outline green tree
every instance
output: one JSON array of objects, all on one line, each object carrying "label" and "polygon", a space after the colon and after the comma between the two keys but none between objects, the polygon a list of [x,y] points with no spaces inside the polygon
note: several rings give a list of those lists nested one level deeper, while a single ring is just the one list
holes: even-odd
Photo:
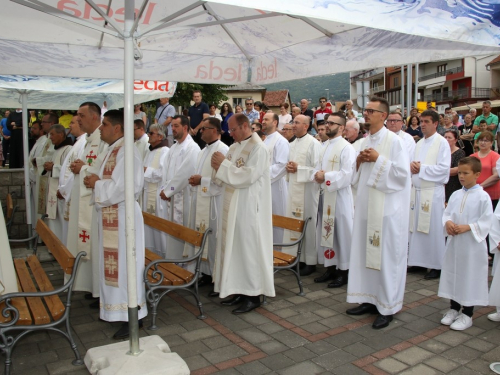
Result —
[{"label": "green tree", "polygon": [[176,107],[181,106],[184,108],[188,108],[192,99],[192,93],[196,90],[200,90],[203,96],[203,101],[206,103],[214,103],[218,104],[219,102],[227,100],[229,98],[226,95],[225,90],[228,86],[227,85],[209,84],[202,84],[188,83],[178,82],[176,90],[174,95],[169,102]]}]

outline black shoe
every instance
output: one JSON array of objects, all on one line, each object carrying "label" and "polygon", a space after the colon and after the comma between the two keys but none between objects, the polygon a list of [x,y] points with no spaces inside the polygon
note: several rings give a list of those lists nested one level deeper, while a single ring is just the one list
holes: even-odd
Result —
[{"label": "black shoe", "polygon": [[[85,293],[84,298],[84,299],[89,300],[94,300],[97,298],[93,297],[92,293]],[[97,299],[99,298],[98,296]]]},{"label": "black shoe", "polygon": [[335,279],[337,273],[336,266],[332,266],[327,268],[324,274],[314,279],[314,282],[317,283],[322,283],[331,280]]},{"label": "black shoe", "polygon": [[299,270],[300,277],[301,276],[308,276],[312,274],[312,273],[316,271],[316,266],[314,265],[306,265],[305,267]]},{"label": "black shoe", "polygon": [[260,297],[258,296],[248,297],[250,296],[244,296],[243,302],[241,306],[231,312],[234,314],[241,314],[249,312],[260,306]]},{"label": "black shoe", "polygon": [[219,292],[215,292],[213,289],[208,295],[208,297],[219,297]]},{"label": "black shoe", "polygon": [[[113,339],[125,339],[129,337],[129,324],[128,322],[124,322],[118,331],[113,335]],[[141,318],[139,321],[139,329],[143,328],[143,323]]]},{"label": "black shoe", "polygon": [[440,277],[441,271],[442,270],[431,269],[424,277],[424,279],[429,280],[434,279],[438,279]]},{"label": "black shoe", "polygon": [[368,303],[364,303],[356,307],[346,310],[347,315],[361,315],[369,313],[374,314],[378,314],[378,311],[375,305]]},{"label": "black shoe", "polygon": [[243,296],[241,295],[234,295],[231,299],[222,301],[221,304],[225,306],[232,306],[241,303],[243,299]]},{"label": "black shoe", "polygon": [[408,267],[407,270],[408,273],[416,273],[425,272],[426,270],[426,268],[417,266],[410,266],[412,267]]},{"label": "black shoe", "polygon": [[202,274],[202,275],[198,280],[198,287],[202,287],[206,285],[212,284],[212,276],[210,275]]},{"label": "black shoe", "polygon": [[342,287],[342,286],[347,284],[348,278],[348,271],[341,271],[337,277],[332,282],[327,285],[328,288],[337,288]]},{"label": "black shoe", "polygon": [[89,308],[94,309],[100,309],[100,299],[96,299],[95,301],[89,304]]},{"label": "black shoe", "polygon": [[378,315],[372,326],[373,329],[379,329],[387,327],[389,324],[393,319],[393,315],[380,315],[382,314]]}]

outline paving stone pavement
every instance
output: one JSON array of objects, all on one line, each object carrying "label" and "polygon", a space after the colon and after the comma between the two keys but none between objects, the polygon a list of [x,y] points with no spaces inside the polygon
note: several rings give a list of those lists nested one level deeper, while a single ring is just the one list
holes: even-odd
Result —
[{"label": "paving stone pavement", "polygon": [[[268,304],[250,313],[237,316],[231,314],[232,307],[221,306],[219,298],[207,298],[210,287],[199,288],[207,319],[197,320],[198,311],[191,296],[182,292],[164,298],[160,305],[157,331],[141,330],[140,336],[158,335],[186,361],[193,375],[212,374],[280,374],[285,375],[334,374],[348,375],[365,374],[413,374],[417,375],[438,374],[492,374],[488,364],[500,360],[500,324],[487,320],[487,314],[494,310],[490,307],[475,308],[473,327],[460,333],[440,324],[441,317],[448,308],[449,301],[437,297],[438,280],[423,280],[423,274],[408,274],[404,306],[388,328],[377,331],[370,328],[375,315],[347,316],[344,311],[353,305],[346,303],[346,288],[328,289],[325,284],[315,284],[313,279],[324,271],[318,266],[318,271],[311,276],[303,278],[305,297],[296,296],[298,289],[294,275],[283,272],[276,274],[276,298],[268,298]],[[89,374],[84,366],[75,367],[71,363],[73,354],[66,340],[54,333],[39,332],[28,335],[18,344],[13,353],[13,375]],[[88,349],[114,343],[112,336],[121,324],[99,321],[99,312],[88,307],[90,301],[84,299],[84,293],[75,292],[71,314],[72,325],[80,352],[83,357]],[[63,274],[56,262],[48,260],[42,264],[55,286],[62,283]],[[39,248],[41,260],[47,259],[44,248]],[[4,357],[0,355],[0,374],[3,373]],[[14,250],[14,256],[23,256],[23,250]],[[148,327],[150,321],[146,317],[144,327]]]}]

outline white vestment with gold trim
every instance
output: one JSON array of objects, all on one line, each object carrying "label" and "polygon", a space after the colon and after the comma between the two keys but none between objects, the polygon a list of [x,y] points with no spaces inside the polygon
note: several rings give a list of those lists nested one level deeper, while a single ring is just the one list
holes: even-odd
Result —
[{"label": "white vestment with gold trim", "polygon": [[[408,155],[400,138],[392,133],[389,158],[380,155],[375,163],[362,163],[354,175],[353,182],[357,189],[356,205],[352,237],[351,256],[349,270],[349,281],[347,291],[347,303],[370,303],[375,305],[380,313],[386,315],[393,314],[402,309],[405,288],[407,255],[410,187],[410,175]],[[383,212],[379,212],[382,225],[381,260],[380,270],[366,267],[368,213],[370,204],[369,197],[369,189],[375,189],[385,195]],[[388,130],[384,127],[376,133],[367,137],[362,148],[380,148],[386,137]]]},{"label": "white vestment with gold trim", "polygon": [[[106,321],[128,321],[127,269],[126,254],[125,211],[125,177],[124,154],[125,148],[123,145],[118,152],[116,162],[111,179],[99,180],[95,183],[94,192],[94,204],[98,212],[99,234],[99,248],[100,266],[99,270],[100,278],[100,318]],[[142,213],[138,203],[134,202],[136,269],[138,306],[140,306],[139,319],[144,318],[147,314],[147,308],[145,298],[145,286],[143,280],[145,250],[144,237],[144,225]],[[103,209],[118,203],[118,260],[116,265],[106,263],[103,256],[102,219]],[[134,190],[136,200],[142,192],[143,188],[144,172],[142,160],[138,150],[134,146]],[[104,266],[115,267],[114,271],[118,272],[118,287],[107,285],[104,278]],[[99,172],[99,177],[102,178],[106,162],[118,141],[109,146],[107,153]]]}]

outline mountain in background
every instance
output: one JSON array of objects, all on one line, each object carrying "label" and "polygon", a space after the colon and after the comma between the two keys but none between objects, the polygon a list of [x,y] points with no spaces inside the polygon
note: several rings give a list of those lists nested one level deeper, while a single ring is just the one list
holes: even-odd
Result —
[{"label": "mountain in background", "polygon": [[329,89],[330,101],[344,101],[350,98],[350,84],[349,73],[340,73],[311,78],[288,81],[263,86],[270,91],[285,89],[289,89],[292,101],[293,102],[298,103],[302,98],[311,99],[311,106],[317,106],[319,103],[319,98],[327,95],[326,89]]}]

